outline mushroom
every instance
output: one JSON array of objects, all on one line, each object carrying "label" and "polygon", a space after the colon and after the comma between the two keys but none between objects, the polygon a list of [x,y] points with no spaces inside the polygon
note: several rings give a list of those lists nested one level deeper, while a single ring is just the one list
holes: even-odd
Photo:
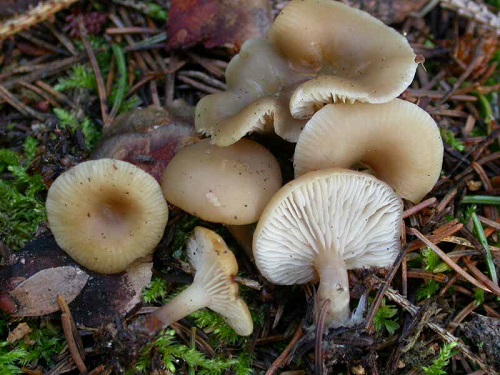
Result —
[{"label": "mushroom", "polygon": [[179,151],[168,165],[162,178],[161,184],[165,198],[172,204],[193,215],[207,221],[232,225],[242,225],[256,222],[265,206],[282,184],[281,172],[278,163],[269,151],[259,144],[250,140],[243,139],[230,146],[222,148],[211,144],[209,139],[204,139]]},{"label": "mushroom", "polygon": [[349,168],[361,163],[370,168],[377,177],[392,186],[401,196],[414,202],[418,202],[432,189],[439,177],[443,158],[443,144],[438,127],[430,115],[418,106],[406,101],[396,99],[388,103],[378,104],[356,103],[352,105],[327,105],[315,114],[308,122],[297,143],[294,158],[294,168],[296,177],[309,171],[335,167]]},{"label": "mushroom", "polygon": [[405,37],[367,13],[347,6],[340,2],[327,0],[294,0],[289,3],[276,18],[269,32],[269,40],[274,43],[279,52],[287,58],[295,70],[303,73],[314,74],[315,78],[301,84],[291,96],[290,109],[293,118],[304,119],[311,117],[315,111],[327,103],[360,101],[374,103],[383,103],[395,98],[407,88],[413,79],[417,65],[414,52]]},{"label": "mushroom", "polygon": [[193,282],[190,286],[175,297],[167,304],[149,315],[145,322],[145,327],[149,333],[155,333],[197,310],[207,307],[219,314],[238,335],[247,336],[253,332],[253,323],[250,312],[246,304],[238,295],[238,284],[233,280],[238,271],[238,266],[234,254],[230,251],[222,238],[214,232],[202,227],[196,227],[193,234],[187,242],[187,251],[190,262],[196,271]]},{"label": "mushroom", "polygon": [[273,283],[284,285],[300,284],[319,280],[318,297],[320,307],[328,298],[331,302],[326,321],[332,327],[351,325],[349,302],[350,298],[347,270],[368,267],[385,267],[391,265],[400,250],[401,225],[403,206],[401,200],[387,184],[368,174],[336,168],[308,173],[288,183],[271,200],[259,220],[253,239],[253,248],[256,264],[263,276]]},{"label": "mushroom", "polygon": [[123,271],[135,260],[152,252],[161,239],[168,219],[168,207],[163,197],[160,186],[154,178],[134,165],[119,160],[109,159],[101,159],[81,163],[59,176],[54,182],[48,192],[46,204],[48,222],[58,245],[76,261],[90,270],[100,273],[115,273]]},{"label": "mushroom", "polygon": [[250,39],[244,43],[239,54],[233,57],[226,70],[227,91],[206,96],[199,101],[196,107],[195,126],[198,131],[212,137],[212,142],[219,146],[227,146],[237,141],[249,132],[274,132],[283,138],[291,142],[295,142],[305,122],[291,117],[288,107],[290,97],[298,83],[306,80],[309,76],[292,71],[287,60],[280,55],[269,41],[261,39]]}]

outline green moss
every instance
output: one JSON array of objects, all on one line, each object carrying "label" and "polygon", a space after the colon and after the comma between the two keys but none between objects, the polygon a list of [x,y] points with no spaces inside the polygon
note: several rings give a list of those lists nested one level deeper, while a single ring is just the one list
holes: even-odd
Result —
[{"label": "green moss", "polygon": [[[45,207],[43,200],[43,193],[46,189],[40,175],[31,176],[26,172],[27,162],[22,163],[19,155],[9,150],[4,149],[0,149],[0,173],[3,177],[0,181],[0,237],[6,246],[12,250],[18,250],[23,246],[31,239],[39,224],[41,222],[46,220]],[[27,161],[36,154],[33,141],[29,141],[24,145],[28,155]]]}]

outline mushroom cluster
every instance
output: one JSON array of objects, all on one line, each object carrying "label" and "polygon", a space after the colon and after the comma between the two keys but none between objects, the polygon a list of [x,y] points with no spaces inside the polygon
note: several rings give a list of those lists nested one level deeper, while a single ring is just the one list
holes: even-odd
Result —
[{"label": "mushroom cluster", "polygon": [[[195,126],[198,131],[210,137],[215,149],[237,145],[246,134],[253,132],[273,132],[288,141],[297,143],[293,159],[295,179],[280,189],[262,211],[253,238],[253,253],[258,269],[270,282],[287,285],[319,281],[318,293],[320,305],[329,298],[331,302],[326,321],[332,327],[352,324],[347,269],[390,266],[399,252],[403,205],[401,197],[415,203],[420,201],[434,186],[440,174],[443,155],[443,145],[437,125],[427,113],[416,105],[396,98],[412,83],[417,66],[416,56],[405,37],[368,14],[335,1],[321,0],[292,0],[274,21],[266,39],[248,40],[226,69],[227,91],[202,98],[196,107]],[[215,203],[206,197],[205,209]],[[352,171],[345,168],[361,169],[365,173]],[[425,152],[418,147],[425,143]],[[169,200],[168,188],[163,191]]]},{"label": "mushroom cluster", "polygon": [[[82,164],[54,183],[47,201],[49,222],[59,244],[77,260],[99,272],[119,272],[132,260],[155,247],[163,233],[168,215],[165,200],[181,209],[206,221],[232,226],[235,234],[246,225],[258,222],[250,247],[261,274],[271,282],[285,285],[318,282],[318,308],[328,299],[327,323],[333,327],[351,325],[355,319],[351,316],[348,269],[390,266],[400,250],[403,198],[417,203],[434,187],[441,169],[443,146],[436,123],[427,113],[416,105],[396,98],[410,85],[416,70],[415,55],[406,38],[365,12],[328,0],[292,0],[275,20],[266,39],[248,40],[226,70],[227,91],[206,96],[196,105],[195,128],[210,137],[183,148],[170,160],[161,179],[161,189],[152,176],[143,180],[132,176],[132,169],[125,162],[97,160],[91,163],[110,163],[105,172],[96,172],[95,164]],[[253,328],[247,307],[237,294],[237,285],[233,280],[238,268],[234,256],[215,233],[199,226],[187,244],[189,259],[197,272],[192,285],[167,305],[148,317],[144,327],[154,333],[198,308],[208,307],[222,315],[238,334],[249,335]],[[293,164],[296,179],[283,186],[280,166],[272,154],[257,142],[241,138],[253,131],[275,133],[296,146]],[[81,236],[68,242],[60,237],[69,222]],[[81,260],[78,251],[84,245],[98,251]],[[76,198],[65,192],[70,177],[74,179]],[[129,245],[137,251],[124,258],[118,251]],[[136,183],[141,191],[137,202],[129,187]],[[105,261],[117,257],[118,265],[109,266]],[[416,147],[418,142],[430,147],[423,152]],[[117,177],[117,170],[125,170],[128,176]],[[93,198],[86,198],[84,188],[91,190]],[[126,221],[138,220],[137,229]],[[154,220],[155,230],[148,227]],[[106,245],[96,244],[98,238]]]}]

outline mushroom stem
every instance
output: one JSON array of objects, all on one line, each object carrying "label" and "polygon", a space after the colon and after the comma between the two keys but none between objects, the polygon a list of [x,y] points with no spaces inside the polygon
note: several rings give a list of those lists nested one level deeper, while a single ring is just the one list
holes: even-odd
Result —
[{"label": "mushroom stem", "polygon": [[195,281],[195,282],[165,305],[149,315],[146,320],[145,325],[148,330],[152,333],[160,331],[171,324],[181,319],[198,310],[207,306],[209,302],[206,288]]},{"label": "mushroom stem", "polygon": [[318,290],[318,307],[323,305],[324,301],[328,299],[331,301],[329,309],[326,316],[325,322],[327,326],[333,327],[346,326],[350,318],[350,312],[349,303],[350,299],[349,288],[348,275],[345,263],[337,251],[334,250],[323,257],[319,257],[316,268],[320,279]]}]

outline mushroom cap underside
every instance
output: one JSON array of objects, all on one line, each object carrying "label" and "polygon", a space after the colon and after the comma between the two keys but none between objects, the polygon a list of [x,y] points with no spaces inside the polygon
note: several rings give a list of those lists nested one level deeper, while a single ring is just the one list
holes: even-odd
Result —
[{"label": "mushroom cap underside", "polygon": [[395,258],[400,248],[401,222],[403,206],[401,200],[390,186],[370,175],[338,168],[308,173],[288,183],[275,195],[264,211],[254,233],[253,248],[257,266],[262,274],[273,283],[289,285],[309,282],[317,279],[318,258],[328,259],[328,252],[336,251],[344,261],[347,269],[377,266],[382,267],[390,265]]}]

